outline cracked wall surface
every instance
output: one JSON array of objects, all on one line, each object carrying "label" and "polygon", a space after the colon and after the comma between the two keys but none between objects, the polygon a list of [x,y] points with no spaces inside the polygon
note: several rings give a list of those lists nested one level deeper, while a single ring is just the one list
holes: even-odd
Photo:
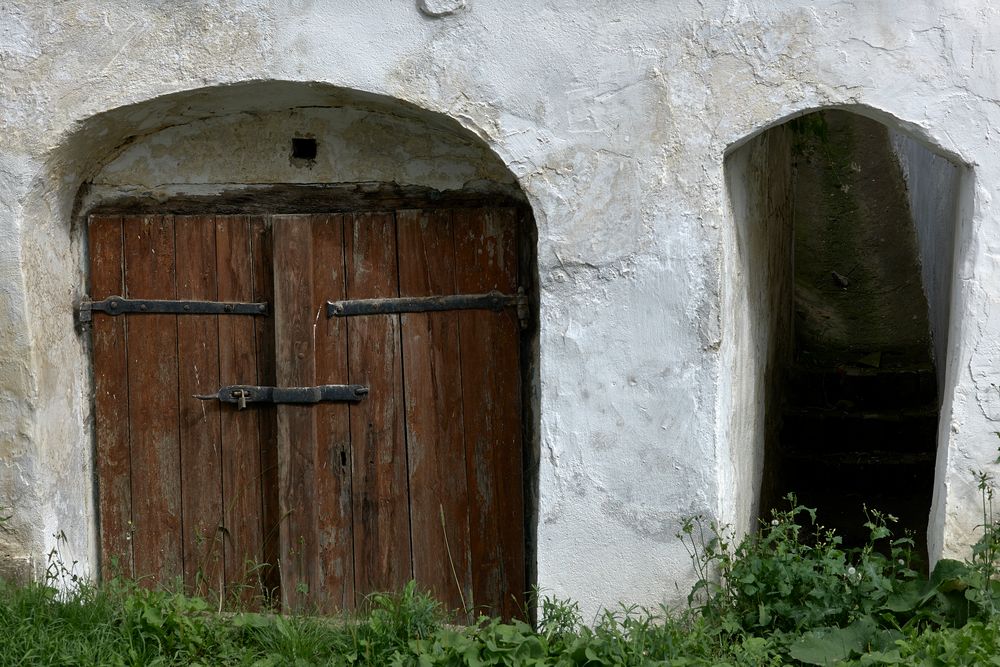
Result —
[{"label": "cracked wall surface", "polygon": [[[155,171],[172,160],[170,146],[199,124],[217,123],[221,131],[240,134],[239,114],[315,113],[347,103],[377,110],[393,99],[490,152],[505,169],[484,177],[516,179],[536,218],[540,328],[538,377],[540,454],[537,582],[546,592],[577,598],[588,612],[619,600],[649,604],[677,599],[692,579],[687,554],[673,535],[683,517],[698,513],[724,518],[744,517],[752,490],[733,489],[732,462],[753,434],[732,428],[733,369],[724,352],[738,333],[725,295],[741,288],[723,168],[724,156],[769,127],[811,109],[841,106],[872,117],[965,169],[958,197],[935,515],[941,517],[932,555],[960,555],[974,538],[978,497],[971,470],[995,471],[1000,398],[1000,244],[996,207],[998,103],[1000,11],[987,1],[894,3],[686,0],[664,6],[627,2],[398,3],[387,0],[337,2],[245,0],[159,4],[127,0],[42,3],[15,0],[0,7],[0,327],[0,505],[14,509],[11,531],[0,533],[0,558],[22,561],[38,572],[53,547],[85,573],[93,568],[95,547],[89,369],[84,341],[74,330],[71,303],[83,291],[85,258],[76,207],[118,174],[133,173],[159,188]],[[253,180],[255,165],[206,154],[213,171]],[[265,175],[293,181],[304,174],[286,162]],[[401,179],[412,165],[393,165],[390,154],[378,156]],[[466,181],[483,175],[461,171],[435,177]]]}]

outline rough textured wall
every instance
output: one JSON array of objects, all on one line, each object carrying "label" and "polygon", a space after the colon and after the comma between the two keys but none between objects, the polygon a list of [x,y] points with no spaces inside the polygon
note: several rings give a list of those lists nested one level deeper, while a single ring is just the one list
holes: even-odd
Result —
[{"label": "rough textured wall", "polygon": [[0,301],[5,320],[0,332],[0,500],[18,516],[1,552],[40,564],[62,530],[64,556],[89,568],[95,547],[87,359],[68,304],[83,290],[83,250],[72,224],[78,189],[135,138],[211,116],[342,105],[346,94],[399,99],[475,136],[504,162],[529,198],[537,222],[540,299],[538,584],[551,593],[578,597],[587,612],[618,599],[651,603],[682,596],[691,578],[687,557],[674,535],[680,518],[696,512],[733,514],[729,446],[753,436],[724,433],[732,375],[720,352],[727,337],[723,298],[738,274],[727,214],[723,158],[751,136],[793,115],[824,106],[844,107],[872,116],[973,168],[960,196],[948,374],[944,389],[941,470],[935,510],[943,521],[935,553],[960,554],[973,537],[978,496],[970,469],[992,470],[1000,411],[1000,260],[996,201],[999,54],[987,48],[1000,38],[1000,10],[989,2],[803,3],[786,0],[686,0],[669,4],[555,0],[473,3],[438,19],[398,1],[229,0],[161,4],[127,0],[12,1],[0,8]]},{"label": "rough textured wall", "polygon": [[[202,193],[207,185],[212,192],[231,184],[297,184],[383,182],[450,190],[487,182],[512,185],[515,179],[501,162],[481,144],[429,125],[420,119],[361,108],[306,108],[272,112],[234,113],[169,127],[133,141],[91,179],[94,195],[101,193]],[[291,154],[291,137],[311,137],[317,140],[316,160],[294,159]]]},{"label": "rough textured wall", "polygon": [[932,152],[919,142],[898,132],[890,132],[890,139],[906,181],[910,210],[917,233],[923,286],[928,302],[933,351],[937,368],[939,386],[943,386],[946,369],[953,275],[959,192],[963,170],[946,158]]},{"label": "rough textured wall", "polygon": [[[943,418],[952,410],[954,391],[968,375],[964,368],[958,367],[960,356],[949,356],[963,330],[954,299],[961,299],[961,288],[954,283],[961,278],[955,274],[956,246],[961,250],[969,241],[969,222],[974,195],[971,191],[974,181],[972,170],[933,152],[914,139],[898,132],[890,132],[890,139],[906,181],[909,206],[916,230],[920,256],[923,288],[927,298],[939,392],[942,403],[934,500],[928,527],[928,544],[931,555],[941,553],[945,545],[945,534],[974,535],[969,502],[949,504],[946,490],[953,484],[964,487],[966,495],[970,490],[969,483],[976,465],[966,457],[959,458],[960,464],[949,468],[954,456],[947,446],[957,425]],[[977,371],[981,387],[985,378],[995,372],[996,357],[983,362]],[[995,384],[983,393],[985,413],[995,419],[998,411],[985,407],[994,404]],[[973,327],[979,323],[965,322]]]},{"label": "rough textured wall", "polygon": [[792,292],[794,285],[792,254],[793,226],[793,188],[791,132],[784,125],[757,136],[725,158],[726,185],[732,213],[726,232],[732,235],[733,261],[729,268],[736,273],[727,275],[723,327],[726,332],[720,352],[723,368],[729,379],[730,394],[720,397],[719,414],[729,418],[722,436],[729,447],[732,475],[722,485],[720,512],[739,534],[753,529],[759,510],[760,492],[767,479],[764,468],[769,450],[776,446],[781,413],[783,373],[790,363],[792,351]]}]

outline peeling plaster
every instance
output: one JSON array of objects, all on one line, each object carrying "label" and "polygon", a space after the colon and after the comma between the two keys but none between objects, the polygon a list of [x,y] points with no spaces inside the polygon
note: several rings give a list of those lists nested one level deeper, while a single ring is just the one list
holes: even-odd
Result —
[{"label": "peeling plaster", "polygon": [[419,0],[419,6],[421,11],[429,17],[438,18],[450,15],[465,8],[466,6],[466,0]]}]

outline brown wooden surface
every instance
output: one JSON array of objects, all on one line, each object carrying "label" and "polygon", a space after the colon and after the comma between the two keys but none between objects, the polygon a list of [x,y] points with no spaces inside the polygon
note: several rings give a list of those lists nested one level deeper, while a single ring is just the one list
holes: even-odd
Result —
[{"label": "brown wooden surface", "polygon": [[[214,592],[223,580],[230,594],[239,586],[245,600],[277,585],[276,569],[256,565],[281,561],[282,594],[287,608],[329,611],[351,607],[370,591],[397,589],[413,576],[451,607],[487,610],[509,617],[521,615],[525,583],[519,345],[520,331],[514,309],[325,319],[326,300],[517,291],[516,217],[514,209],[440,209],[327,215],[182,217],[93,216],[90,229],[92,295],[96,300],[118,292],[132,298],[182,298],[270,302],[273,316],[264,318],[152,315],[114,317],[94,314],[95,400],[103,568],[116,556],[126,571],[154,583],[205,576]],[[190,397],[236,383],[287,386],[348,383],[368,384],[371,393],[357,405],[261,406],[243,411]]]},{"label": "brown wooden surface", "polygon": [[[291,609],[303,609],[319,586],[318,529],[314,496],[316,485],[316,413],[313,405],[277,405],[277,436],[279,483],[281,588],[285,605]],[[314,332],[318,306],[313,305],[313,216],[283,215],[272,217],[274,265],[275,358],[276,386],[313,386],[316,378]]]},{"label": "brown wooden surface", "polygon": [[[260,577],[262,585],[276,603],[280,598],[278,566],[280,529],[280,514],[278,498],[278,459],[276,441],[276,406],[261,406],[255,409],[260,447],[260,477],[263,563],[269,564],[256,572]],[[274,314],[273,249],[271,222],[266,216],[250,216],[250,234],[252,266],[253,301],[270,303],[269,316],[254,318],[254,330],[257,364],[257,385],[275,386],[274,349]]]},{"label": "brown wooden surface", "polygon": [[[224,588],[223,542],[219,528],[223,523],[219,405],[195,399],[194,394],[214,393],[219,388],[219,317],[215,315],[190,315],[176,318],[181,491],[183,526],[184,580],[187,587],[198,595],[216,594]],[[176,285],[176,299],[217,300],[215,229],[212,216],[178,216],[174,218]]]},{"label": "brown wooden surface", "polygon": [[[463,395],[471,519],[472,550],[475,603],[478,608],[501,614],[506,618],[523,614],[523,598],[525,589],[522,443],[519,372],[519,326],[514,309],[505,309],[501,314],[469,310],[460,313]],[[467,209],[455,211],[455,244],[456,288],[461,293],[480,293],[495,290],[510,294],[517,289],[516,217],[514,209]]]},{"label": "brown wooden surface", "polygon": [[[349,382],[370,386],[370,392],[366,399],[350,407],[350,424],[353,453],[353,504],[356,596],[362,596],[374,591],[399,589],[411,576],[407,475],[403,413],[399,319],[397,315],[350,318],[348,323]],[[398,296],[395,225],[392,213],[364,213],[345,216],[347,295],[350,299]]]},{"label": "brown wooden surface", "polygon": [[[263,552],[262,494],[259,425],[259,408],[241,411],[230,406],[215,405],[220,414],[222,465],[223,510],[225,568],[228,596],[238,596],[244,604],[252,603],[261,591],[259,567],[266,563]],[[216,216],[213,227],[217,247],[218,299],[222,301],[254,301],[250,219],[246,216]],[[258,376],[255,335],[257,322],[266,318],[218,317],[219,377],[218,386],[237,384],[257,384]]]},{"label": "brown wooden surface", "polygon": [[[354,561],[350,426],[348,404],[327,404],[315,405],[317,441],[315,500],[316,510],[321,520],[318,526],[318,553],[321,588],[313,600],[324,611],[352,609],[354,605]],[[329,300],[343,299],[345,294],[343,214],[313,216],[313,266],[314,304],[320,308]],[[316,384],[345,384],[348,380],[346,333],[347,323],[341,318],[327,318],[324,311],[315,321]]]},{"label": "brown wooden surface", "polygon": [[[132,493],[134,574],[145,585],[151,586],[172,581],[183,574],[182,526],[178,424],[177,328],[175,315],[148,315],[129,319],[127,334],[130,439],[132,451]],[[175,299],[174,245],[174,224],[169,216],[124,217],[124,254],[126,298]]]},{"label": "brown wooden surface", "polygon": [[[469,500],[466,481],[459,318],[457,312],[405,314],[401,316],[407,446],[409,470],[411,538],[414,578],[421,587],[429,590],[449,609],[468,609],[473,600],[469,527]],[[405,210],[397,212],[399,254],[400,297],[455,294],[454,242],[451,210],[444,209],[435,211]]]},{"label": "brown wooden surface", "polygon": [[[92,330],[94,375],[96,446],[96,470],[98,485],[101,544],[101,573],[106,579],[118,573],[129,577],[133,574],[131,529],[132,515],[130,448],[128,429],[128,384],[125,342],[126,319],[94,312]],[[92,216],[89,224],[90,278],[90,296],[96,300],[124,293],[122,224],[120,216]]]}]

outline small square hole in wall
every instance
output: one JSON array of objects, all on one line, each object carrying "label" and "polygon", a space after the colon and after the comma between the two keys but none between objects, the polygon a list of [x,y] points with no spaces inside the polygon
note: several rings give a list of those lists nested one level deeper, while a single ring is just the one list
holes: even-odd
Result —
[{"label": "small square hole in wall", "polygon": [[317,143],[315,139],[311,138],[306,138],[296,137],[292,139],[292,158],[302,160],[315,160],[317,155]]}]

